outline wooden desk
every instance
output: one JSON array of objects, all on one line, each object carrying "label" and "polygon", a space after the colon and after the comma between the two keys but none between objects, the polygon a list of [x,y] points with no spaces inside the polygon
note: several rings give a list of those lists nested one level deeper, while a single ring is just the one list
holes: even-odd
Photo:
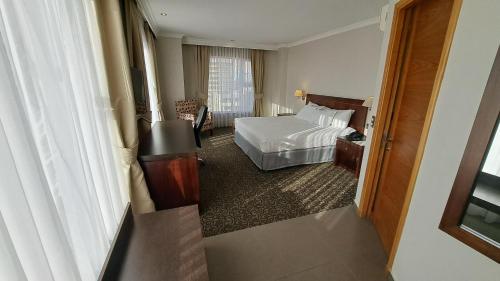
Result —
[{"label": "wooden desk", "polygon": [[166,209],[195,204],[199,204],[199,178],[197,150],[191,121],[179,120],[167,121],[157,122],[143,140],[139,147],[138,158],[145,175],[151,197],[155,204],[157,210]]},{"label": "wooden desk", "polygon": [[500,214],[500,189],[497,187],[500,186],[500,177],[493,175],[481,172],[479,172],[474,190],[470,200],[473,203],[487,210],[495,213]]},{"label": "wooden desk", "polygon": [[181,280],[204,281],[209,280],[204,246],[202,236],[200,220],[197,205],[190,206],[155,212],[147,214],[132,216],[131,211],[127,212],[101,274],[99,280],[105,281],[109,280],[128,281],[144,280],[153,281],[174,281]]}]

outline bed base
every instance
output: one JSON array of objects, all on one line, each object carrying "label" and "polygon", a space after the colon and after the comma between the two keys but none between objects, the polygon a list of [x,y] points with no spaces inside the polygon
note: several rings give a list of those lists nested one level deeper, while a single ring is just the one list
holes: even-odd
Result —
[{"label": "bed base", "polygon": [[234,141],[252,161],[259,169],[266,171],[279,169],[298,165],[330,162],[334,160],[335,152],[335,146],[326,146],[307,149],[288,150],[279,152],[265,153],[255,147],[236,131],[235,132]]}]

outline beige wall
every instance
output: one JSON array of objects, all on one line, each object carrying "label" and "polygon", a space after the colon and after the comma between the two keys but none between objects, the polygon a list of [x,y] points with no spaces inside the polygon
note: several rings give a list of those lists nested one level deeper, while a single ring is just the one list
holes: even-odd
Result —
[{"label": "beige wall", "polygon": [[264,94],[263,102],[264,106],[264,116],[276,116],[277,113],[290,112],[292,111],[286,107],[286,89],[288,48],[282,48],[276,51],[266,51],[265,54],[264,88],[263,90]]},{"label": "beige wall", "polygon": [[[294,89],[303,89],[309,92],[317,94],[364,99],[365,97],[374,95],[377,70],[383,33],[379,29],[377,23],[369,26],[349,31],[290,48],[281,48],[276,51],[265,51],[264,90],[264,116],[273,116],[281,112],[296,112],[303,106],[303,102],[293,97]],[[184,85],[186,97],[195,97],[196,74],[194,57],[195,45],[182,45]]]},{"label": "beige wall", "polygon": [[[500,268],[498,264],[438,229],[438,225],[451,189],[493,61],[494,55],[500,43],[500,13],[500,2],[496,0],[464,0],[463,6],[430,132],[429,137],[397,256],[392,271],[395,281],[489,281],[500,275]],[[265,114],[269,116],[277,112],[287,112],[287,100],[295,111],[301,107],[292,96],[295,89],[300,88],[319,94],[359,98],[375,95],[375,105],[370,114],[376,114],[376,108],[385,60],[389,30],[383,37],[376,24],[295,47],[266,52],[266,60],[264,92]],[[182,51],[180,39],[172,41],[159,38],[159,56],[160,80],[164,102],[175,97],[184,97],[184,75],[190,76],[190,70],[183,67]],[[371,127],[368,132],[367,146],[362,171],[365,167],[371,135]],[[360,178],[356,202],[358,203],[364,176],[363,171]],[[186,85],[186,96],[190,95],[189,85]],[[172,60],[172,65],[161,67]]]},{"label": "beige wall", "polygon": [[158,63],[158,68],[161,94],[162,96],[163,109],[167,119],[175,119],[175,101],[184,99],[185,97],[183,64],[182,51],[182,40],[179,38],[170,38],[158,37],[157,45]]},{"label": "beige wall", "polygon": [[275,97],[279,97],[278,88],[277,78],[278,74],[278,51],[266,51],[264,57],[265,64],[264,67],[264,77],[263,90],[264,96],[263,98],[264,116],[272,116],[273,114],[272,106],[275,101]]},{"label": "beige wall", "polygon": [[369,26],[345,32],[301,45],[289,48],[288,52],[286,94],[287,106],[291,108],[296,112],[303,106],[303,102],[293,97],[295,89],[302,89],[310,93],[333,96],[364,99],[368,96],[373,96],[376,82],[380,50],[383,34],[376,23]]},{"label": "beige wall", "polygon": [[186,98],[193,98],[197,97],[196,93],[197,89],[196,87],[197,83],[196,60],[196,45],[182,45],[183,66],[184,76],[184,80],[185,94]]}]

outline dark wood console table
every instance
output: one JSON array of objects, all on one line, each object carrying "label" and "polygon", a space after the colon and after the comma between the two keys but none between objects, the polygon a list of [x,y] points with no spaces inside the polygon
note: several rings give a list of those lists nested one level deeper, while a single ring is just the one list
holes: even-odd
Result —
[{"label": "dark wood console table", "polygon": [[209,281],[204,244],[203,245],[200,220],[197,205],[189,206],[139,215],[132,215],[130,208],[127,209],[111,249],[99,278],[100,281],[134,281],[138,280],[157,281],[176,281],[180,280]]},{"label": "dark wood console table", "polygon": [[191,121],[179,120],[157,122],[150,131],[144,138],[139,148],[138,157],[139,162],[144,172],[151,197],[155,204],[157,210],[166,209],[195,204],[199,203],[199,169],[197,153],[197,147],[195,142],[194,133]]}]

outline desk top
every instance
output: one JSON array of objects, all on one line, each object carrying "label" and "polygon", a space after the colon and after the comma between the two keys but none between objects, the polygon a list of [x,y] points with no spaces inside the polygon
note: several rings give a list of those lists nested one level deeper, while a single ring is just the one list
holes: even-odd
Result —
[{"label": "desk top", "polygon": [[494,186],[480,182],[477,182],[475,189],[473,193],[473,197],[475,197],[486,202],[494,205],[500,207],[500,190],[498,186]]},{"label": "desk top", "polygon": [[144,161],[152,161],[189,154],[196,154],[197,150],[192,123],[191,121],[181,120],[170,120],[158,122],[153,126],[151,130],[144,138],[139,147],[138,156],[139,160]]},{"label": "desk top", "polygon": [[[487,204],[496,206],[497,212],[500,210],[500,177],[498,176],[482,172],[479,172],[477,179],[475,188],[472,196],[477,199]],[[482,203],[477,201],[476,201],[476,203]],[[490,207],[487,206],[486,208],[489,209]]]},{"label": "desk top", "polygon": [[115,280],[144,280],[157,281],[180,280],[209,281],[204,246],[202,239],[201,227],[197,204],[184,207],[135,216],[128,247],[124,255],[121,270]]}]

